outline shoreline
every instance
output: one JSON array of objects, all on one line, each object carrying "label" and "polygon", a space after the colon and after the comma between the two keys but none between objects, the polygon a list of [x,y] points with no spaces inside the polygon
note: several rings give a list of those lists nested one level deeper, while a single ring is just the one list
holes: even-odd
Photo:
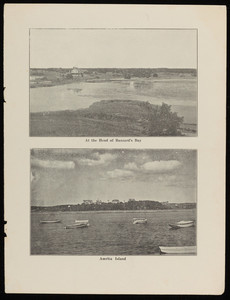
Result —
[{"label": "shoreline", "polygon": [[195,78],[182,78],[184,77],[178,78],[179,77],[171,78],[173,77],[165,78],[159,78],[155,79],[151,78],[145,78],[133,77],[135,78],[127,79],[123,78],[103,79],[97,79],[77,80],[69,79],[71,80],[64,80],[61,82],[52,82],[49,84],[45,84],[41,82],[37,83],[37,81],[33,86],[30,80],[30,88],[32,89],[36,88],[51,87],[63,85],[70,85],[74,83],[96,83],[115,82],[130,82],[134,81],[139,82],[144,81],[156,83],[154,82],[163,82],[161,81],[168,82],[175,82],[186,81],[197,82],[197,77]]},{"label": "shoreline", "polygon": [[[168,136],[168,135],[163,132],[149,133],[148,129],[151,124],[149,118],[149,107],[150,107],[156,110],[157,107],[161,108],[165,105],[167,105],[169,114],[173,115],[174,113],[171,105],[166,104],[156,105],[152,104],[147,101],[133,100],[103,100],[95,102],[88,107],[74,110],[64,110],[41,112],[30,112],[30,129],[31,136],[83,136],[102,137],[117,136],[122,137],[133,136],[137,137],[162,136]],[[181,121],[177,128],[177,132],[171,133],[169,136],[182,136],[197,135],[197,124],[189,122],[183,123]],[[182,113],[184,107],[187,107],[183,105],[181,107]],[[177,115],[179,120],[180,116]]]},{"label": "shoreline", "polygon": [[149,213],[156,212],[175,211],[173,212],[178,211],[186,210],[184,211],[196,210],[196,207],[192,208],[186,208],[168,209],[162,209],[144,210],[101,210],[95,211],[97,210],[79,211],[41,211],[30,211],[31,214],[35,213],[36,214],[42,214],[59,213],[84,213],[109,213],[124,213],[124,214],[128,212],[129,213]]}]

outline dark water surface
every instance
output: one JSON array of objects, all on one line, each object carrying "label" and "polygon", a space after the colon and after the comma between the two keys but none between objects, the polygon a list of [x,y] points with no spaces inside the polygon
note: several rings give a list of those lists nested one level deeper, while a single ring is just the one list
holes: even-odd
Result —
[{"label": "dark water surface", "polygon": [[[32,213],[31,214],[31,254],[40,255],[137,255],[159,255],[159,246],[196,246],[196,227],[184,228],[173,230],[169,228],[168,224],[183,220],[196,220],[196,210],[190,209],[183,210],[161,210],[141,212],[133,211],[79,212]],[[64,226],[74,223],[76,219],[88,219],[90,224],[87,228],[70,229],[66,230]],[[145,217],[149,220],[147,224],[139,224],[133,225],[132,220],[135,217]],[[53,220],[60,219],[62,223],[46,224],[40,224],[40,220]]]}]

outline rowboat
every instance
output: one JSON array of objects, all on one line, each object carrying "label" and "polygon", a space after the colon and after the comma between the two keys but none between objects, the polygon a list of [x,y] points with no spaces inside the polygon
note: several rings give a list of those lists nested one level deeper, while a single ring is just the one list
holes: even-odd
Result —
[{"label": "rowboat", "polygon": [[48,224],[57,223],[61,223],[61,220],[41,220],[40,223],[43,224]]},{"label": "rowboat", "polygon": [[166,254],[196,254],[197,250],[197,247],[195,246],[190,246],[174,247],[169,247],[159,246],[160,250],[161,253]]},{"label": "rowboat", "polygon": [[194,222],[195,221],[180,221],[174,224],[169,224],[170,227],[174,229],[185,228],[189,227],[193,227],[195,225]]},{"label": "rowboat", "polygon": [[76,223],[74,224],[73,224],[65,226],[65,229],[72,229],[81,228],[85,228],[89,226],[89,223],[78,223],[80,224]]},{"label": "rowboat", "polygon": [[145,218],[133,218],[133,224],[146,224],[147,223],[147,219]]},{"label": "rowboat", "polygon": [[75,220],[75,223],[80,224],[84,224],[89,223],[89,220]]},{"label": "rowboat", "polygon": [[180,221],[178,222],[177,223],[177,224],[182,225],[184,225],[194,223],[194,221]]}]

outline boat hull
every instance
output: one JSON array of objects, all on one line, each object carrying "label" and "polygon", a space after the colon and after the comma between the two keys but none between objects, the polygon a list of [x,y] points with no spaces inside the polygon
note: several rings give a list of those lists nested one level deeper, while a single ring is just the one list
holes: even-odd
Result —
[{"label": "boat hull", "polygon": [[67,229],[73,229],[82,228],[86,228],[90,225],[88,224],[74,224],[72,225],[68,225],[64,228]]},{"label": "boat hull", "polygon": [[75,224],[88,224],[89,222],[89,220],[75,220]]},{"label": "boat hull", "polygon": [[194,222],[195,221],[180,221],[178,222],[173,224],[169,224],[169,226],[173,229],[185,228],[192,227],[195,225]]},{"label": "boat hull", "polygon": [[181,225],[192,224],[195,222],[193,221],[180,221],[175,224],[177,224]]},{"label": "boat hull", "polygon": [[133,224],[146,224],[147,223],[147,219],[143,218],[144,219],[133,218]]},{"label": "boat hull", "polygon": [[197,250],[197,247],[195,246],[190,246],[174,247],[168,247],[160,246],[159,249],[160,247],[160,252],[164,254],[196,254]]},{"label": "boat hull", "polygon": [[182,225],[174,224],[169,224],[170,228],[175,229],[185,228],[192,227],[195,225],[193,224],[180,224]]},{"label": "boat hull", "polygon": [[40,221],[41,224],[50,224],[57,223],[61,223],[61,220],[47,221],[43,220],[45,221]]}]

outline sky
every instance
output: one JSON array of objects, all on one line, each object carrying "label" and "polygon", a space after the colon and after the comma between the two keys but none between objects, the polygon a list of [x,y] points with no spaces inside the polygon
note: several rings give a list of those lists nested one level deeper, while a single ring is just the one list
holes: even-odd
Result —
[{"label": "sky", "polygon": [[161,202],[165,201],[181,203],[184,202],[196,202],[196,195],[197,159],[195,150],[167,150],[103,149],[33,149],[31,153],[31,205],[43,205],[76,204],[81,203],[85,200],[100,200],[105,201],[116,199],[123,201],[127,201],[131,198],[138,200],[152,200]]},{"label": "sky", "polygon": [[197,31],[193,29],[184,30],[168,29],[161,30],[159,29],[66,29],[30,29],[30,68],[45,68],[54,67],[71,68],[74,66],[81,68],[155,68],[161,67],[174,68],[197,68]]}]

